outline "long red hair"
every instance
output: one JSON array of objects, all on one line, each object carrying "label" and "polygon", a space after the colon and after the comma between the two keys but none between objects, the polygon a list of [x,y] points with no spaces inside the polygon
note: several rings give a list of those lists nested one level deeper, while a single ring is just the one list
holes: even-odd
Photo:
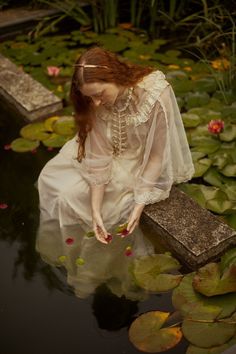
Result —
[{"label": "long red hair", "polygon": [[[80,163],[85,156],[85,143],[88,132],[92,130],[94,115],[94,106],[91,98],[83,95],[80,90],[83,84],[87,83],[102,82],[112,83],[126,87],[130,87],[134,86],[146,76],[154,70],[152,67],[143,67],[139,65],[122,61],[113,53],[99,47],[93,47],[84,52],[76,61],[71,86],[70,97],[74,107],[75,120],[78,127],[78,139],[79,145],[77,158]],[[80,64],[97,65],[100,67],[82,67],[77,65]]]}]

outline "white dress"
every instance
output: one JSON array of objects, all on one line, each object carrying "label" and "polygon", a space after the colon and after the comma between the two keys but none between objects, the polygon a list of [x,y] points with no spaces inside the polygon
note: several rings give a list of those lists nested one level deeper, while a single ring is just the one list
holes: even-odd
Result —
[{"label": "white dress", "polygon": [[[168,197],[173,184],[184,182],[192,178],[194,171],[192,159],[178,106],[172,89],[162,72],[155,71],[145,77],[134,88],[130,104],[119,119],[115,113],[101,106],[97,111],[92,131],[88,135],[85,146],[86,156],[80,164],[76,159],[78,147],[76,137],[65,144],[58,154],[46,164],[39,177],[38,183],[41,215],[36,247],[45,261],[55,266],[64,265],[67,270],[67,280],[74,288],[77,296],[85,297],[93,293],[97,286],[104,283],[119,296],[124,295],[129,298],[138,298],[143,295],[134,282],[129,269],[134,258],[153,253],[153,247],[143,235],[139,227],[129,236],[122,238],[116,234],[117,226],[127,221],[135,203],[155,203]],[[91,184],[105,184],[105,191],[101,213],[106,230],[114,236],[108,245],[101,244],[95,237],[91,237],[92,225],[89,188]],[[119,148],[114,155],[114,141]]]}]

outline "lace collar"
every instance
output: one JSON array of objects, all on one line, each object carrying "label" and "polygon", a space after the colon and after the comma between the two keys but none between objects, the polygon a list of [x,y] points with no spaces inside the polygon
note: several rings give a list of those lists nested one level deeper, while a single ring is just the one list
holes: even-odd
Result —
[{"label": "lace collar", "polygon": [[[137,126],[145,122],[149,119],[149,115],[153,107],[158,99],[160,95],[163,91],[169,84],[166,80],[164,75],[161,71],[157,70],[144,77],[142,81],[141,81],[134,87],[134,91],[129,105],[127,108],[125,116],[127,125],[133,125]],[[104,107],[100,107],[97,111],[97,117],[105,121],[109,121],[114,119],[114,113],[110,110]]]}]

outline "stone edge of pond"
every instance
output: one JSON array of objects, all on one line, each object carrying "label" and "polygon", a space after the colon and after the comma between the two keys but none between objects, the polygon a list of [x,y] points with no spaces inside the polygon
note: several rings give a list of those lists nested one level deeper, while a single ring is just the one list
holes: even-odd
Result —
[{"label": "stone edge of pond", "polygon": [[14,64],[7,58],[0,54],[0,96],[8,105],[12,110],[17,112],[25,119],[29,121],[34,121],[44,117],[46,117],[59,111],[63,108],[62,100],[42,85],[42,84],[35,80],[28,74]]},{"label": "stone edge of pond", "polygon": [[219,218],[199,205],[185,193],[174,186],[171,191],[169,198],[163,201],[153,204],[147,205],[144,210],[143,220],[160,235],[161,241],[180,261],[192,269],[196,268],[218,258],[222,253],[232,246],[236,245],[236,231],[229,227],[226,223],[222,222]]}]

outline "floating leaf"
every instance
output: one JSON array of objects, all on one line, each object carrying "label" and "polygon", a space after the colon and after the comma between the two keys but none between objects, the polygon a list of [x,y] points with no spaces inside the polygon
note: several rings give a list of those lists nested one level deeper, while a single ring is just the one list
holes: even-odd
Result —
[{"label": "floating leaf", "polygon": [[226,125],[223,132],[219,135],[221,141],[224,141],[229,142],[235,139],[236,137],[236,125],[230,124],[231,125]]},{"label": "floating leaf", "polygon": [[209,298],[195,291],[192,285],[192,283],[195,273],[190,273],[183,278],[179,286],[173,290],[172,298],[172,302],[175,308],[181,312],[182,316],[187,317],[192,319],[205,320],[212,320],[217,318],[219,319],[223,318],[228,317],[235,311],[236,307],[236,293],[225,294],[224,296],[217,296]]},{"label": "floating leaf", "polygon": [[195,127],[199,125],[201,123],[201,119],[198,115],[191,113],[183,113],[182,115],[182,119],[185,127],[187,128],[191,127]]},{"label": "floating leaf", "polygon": [[16,152],[29,152],[36,149],[39,145],[40,144],[39,141],[34,141],[22,138],[16,138],[11,144],[11,149]]},{"label": "floating leaf", "polygon": [[208,348],[203,348],[197,347],[193,345],[190,345],[187,350],[186,354],[222,354],[226,351],[225,350],[236,344],[236,337],[233,337],[231,340],[224,344],[219,346]]},{"label": "floating leaf", "polygon": [[187,109],[192,109],[190,108],[198,107],[206,105],[209,101],[210,100],[210,96],[205,92],[195,92],[193,93],[188,93],[185,98],[186,99]]},{"label": "floating leaf", "polygon": [[194,177],[193,175],[194,178],[203,176],[204,173],[208,170],[212,163],[212,161],[210,159],[206,158],[202,159],[201,159],[196,162],[194,162],[194,166],[195,170]]},{"label": "floating leaf", "polygon": [[215,79],[210,77],[205,77],[207,78],[202,78],[198,80],[195,81],[194,85],[195,91],[202,92],[212,93],[215,92],[216,88],[216,83]]},{"label": "floating leaf", "polygon": [[203,158],[206,154],[202,152],[192,152],[191,150],[191,154],[192,156],[193,162],[195,162]]},{"label": "floating leaf", "polygon": [[220,266],[221,271],[222,271],[231,266],[232,264],[236,264],[236,248],[233,248],[228,251],[221,257]]},{"label": "floating leaf", "polygon": [[35,123],[29,124],[25,126],[20,130],[20,134],[23,138],[31,140],[42,140],[46,139],[50,137],[50,133],[47,132],[45,127],[44,122],[37,122],[39,123]]},{"label": "floating leaf", "polygon": [[212,153],[218,150],[219,149],[221,144],[219,140],[213,137],[208,136],[210,137],[202,136],[196,137],[194,136],[191,140],[191,146],[195,147],[194,148],[193,151],[197,151],[207,153]]},{"label": "floating leaf", "polygon": [[59,135],[68,136],[73,136],[76,132],[76,127],[74,119],[72,116],[62,116],[54,123],[53,127],[54,131]]},{"label": "floating leaf", "polygon": [[45,130],[51,132],[53,132],[53,125],[59,118],[59,116],[55,116],[47,118],[44,122]]},{"label": "floating leaf", "polygon": [[210,263],[198,269],[193,279],[193,286],[195,290],[206,296],[211,296],[225,294],[231,292],[236,292],[236,265],[233,265],[229,268],[225,270],[223,274],[221,272],[220,265],[217,263]]},{"label": "floating leaf", "polygon": [[52,133],[49,138],[42,141],[43,145],[48,146],[46,147],[57,148],[61,147],[71,138],[69,137],[68,137],[60,135],[53,133]]},{"label": "floating leaf", "polygon": [[102,44],[105,48],[113,52],[118,52],[122,51],[128,47],[129,47],[129,42],[127,38],[111,34],[103,34],[98,36],[97,41]]},{"label": "floating leaf", "polygon": [[236,203],[232,201],[227,199],[227,196],[226,193],[224,197],[222,193],[221,196],[216,199],[214,199],[207,201],[206,206],[206,208],[213,212],[220,214],[231,214],[232,212],[236,212]]},{"label": "floating leaf", "polygon": [[224,166],[224,168],[219,171],[224,175],[228,177],[236,177],[236,164],[226,164],[228,165]]},{"label": "floating leaf", "polygon": [[180,264],[176,259],[171,256],[167,254],[155,254],[157,255],[145,256],[134,260],[133,271],[134,276],[137,284],[146,290],[158,292],[167,291],[177,286],[182,279],[182,275],[162,274],[160,273],[167,273],[171,271],[176,270],[180,268]]},{"label": "floating leaf", "polygon": [[192,320],[184,319],[182,326],[182,330],[185,337],[189,342],[196,346],[200,346],[204,348],[208,348],[221,345],[225,343],[232,338],[235,333],[236,328],[235,324],[224,323],[222,322],[208,323],[196,322]]},{"label": "floating leaf", "polygon": [[178,327],[161,328],[169,316],[169,313],[156,311],[152,311],[143,314],[136,319],[131,325],[129,332],[129,339],[137,349],[145,352],[152,353],[162,352],[171,348],[177,345],[182,338],[182,334],[180,328]]}]

